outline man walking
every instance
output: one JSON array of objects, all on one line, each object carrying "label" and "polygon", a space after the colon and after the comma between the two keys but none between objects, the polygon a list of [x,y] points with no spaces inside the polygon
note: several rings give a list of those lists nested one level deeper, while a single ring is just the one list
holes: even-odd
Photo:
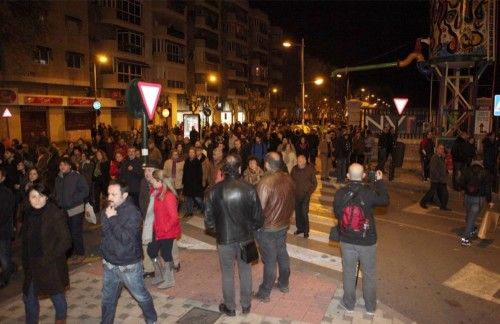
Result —
[{"label": "man walking", "polygon": [[291,170],[291,176],[296,186],[295,195],[295,209],[296,225],[297,229],[294,234],[297,235],[303,233],[305,239],[309,237],[309,221],[308,214],[309,210],[310,198],[317,186],[317,181],[315,173],[315,169],[313,165],[307,163],[306,157],[300,154],[297,158],[297,165]]},{"label": "man walking", "polygon": [[364,185],[362,181],[365,175],[362,164],[354,163],[349,167],[348,176],[350,182],[346,187],[342,188],[335,194],[333,207],[335,216],[338,222],[343,271],[343,284],[344,294],[340,305],[350,314],[355,306],[356,298],[355,294],[356,288],[357,266],[359,261],[363,274],[363,296],[367,314],[372,316],[376,309],[376,251],[377,235],[373,213],[373,207],[380,206],[386,206],[390,203],[388,193],[382,181],[383,175],[379,169],[376,173],[376,178],[374,186],[374,190]]},{"label": "man walking", "polygon": [[276,263],[278,263],[279,274],[278,281],[278,287],[281,292],[285,293],[289,292],[290,261],[286,246],[287,231],[290,225],[290,219],[294,211],[295,205],[295,185],[290,175],[286,172],[282,172],[282,161],[280,155],[275,152],[269,152],[265,158],[265,167],[268,174],[261,179],[256,186],[258,195],[261,203],[264,219],[264,224],[261,230],[257,234],[261,256],[264,264],[264,268],[263,281],[254,297],[263,302],[268,302],[270,299],[270,294],[276,279]]},{"label": "man walking", "polygon": [[491,192],[491,176],[487,170],[483,167],[482,162],[478,159],[472,161],[471,165],[464,168],[458,182],[464,191],[464,197],[466,209],[466,215],[465,219],[466,225],[464,233],[461,239],[461,246],[471,246],[471,241],[477,233],[477,229],[475,225],[477,217],[481,209],[487,201],[489,204],[489,208],[493,207]]},{"label": "man walking", "polygon": [[452,210],[447,207],[448,200],[447,179],[447,174],[445,160],[445,149],[443,145],[439,143],[436,153],[432,157],[430,163],[430,175],[431,187],[421,200],[420,205],[422,208],[427,209],[427,204],[433,201],[436,191],[440,202],[440,209],[448,211]]},{"label": "man walking", "polygon": [[102,251],[104,273],[102,293],[102,324],[113,324],[115,315],[117,302],[120,295],[122,287],[125,286],[137,301],[142,310],[146,323],[153,323],[157,322],[157,316],[151,296],[144,284],[142,260],[142,247],[141,232],[142,218],[140,212],[130,199],[127,184],[122,181],[112,181],[108,188],[108,194],[109,206],[101,212],[102,234],[101,253]]},{"label": "man walking", "polygon": [[241,161],[240,156],[231,154],[226,157],[223,169],[224,173],[224,179],[213,186],[207,194],[206,205],[204,217],[206,229],[216,234],[222,278],[222,286],[224,302],[219,305],[220,312],[230,316],[234,316],[236,307],[234,285],[234,264],[236,259],[238,265],[240,284],[240,301],[243,313],[249,313],[251,308],[252,277],[251,272],[251,266],[241,259],[241,243],[245,243],[253,240],[253,233],[262,227],[263,222],[261,205],[255,188],[243,180],[240,175]]},{"label": "man walking", "polygon": [[66,211],[69,218],[68,222],[72,240],[72,245],[73,255],[70,261],[72,263],[79,263],[83,261],[85,257],[85,253],[83,237],[84,200],[89,196],[89,187],[84,177],[77,172],[71,169],[71,160],[66,157],[62,157],[59,163],[59,173],[55,180],[55,196],[58,206],[62,209]]}]

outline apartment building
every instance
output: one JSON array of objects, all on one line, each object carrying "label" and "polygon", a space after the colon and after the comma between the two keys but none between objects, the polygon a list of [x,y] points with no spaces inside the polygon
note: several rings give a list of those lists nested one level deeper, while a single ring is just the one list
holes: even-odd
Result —
[{"label": "apartment building", "polygon": [[[9,46],[3,51],[0,68],[0,105],[8,107],[13,116],[7,120],[11,138],[28,139],[31,132],[39,133],[45,131],[53,141],[90,137],[90,129],[97,121],[112,125],[120,130],[128,130],[139,125],[139,121],[130,118],[125,107],[124,96],[128,83],[135,78],[161,83],[163,87],[158,111],[153,122],[174,125],[182,120],[183,115],[191,113],[195,108],[202,118],[202,122],[223,122],[244,121],[248,114],[249,101],[256,94],[263,101],[270,103],[270,86],[281,82],[279,72],[275,73],[273,69],[281,69],[280,60],[270,56],[281,56],[276,47],[271,46],[269,19],[265,13],[250,8],[247,0],[222,1],[198,0],[194,1],[108,0],[48,2],[40,17],[46,28],[32,39],[32,44],[23,47]],[[168,106],[172,114],[166,119],[161,116],[160,109]],[[90,107],[97,98],[103,107],[97,112]],[[208,117],[201,113],[201,108],[208,105],[213,113]],[[6,137],[6,127],[1,127],[0,137]]]}]

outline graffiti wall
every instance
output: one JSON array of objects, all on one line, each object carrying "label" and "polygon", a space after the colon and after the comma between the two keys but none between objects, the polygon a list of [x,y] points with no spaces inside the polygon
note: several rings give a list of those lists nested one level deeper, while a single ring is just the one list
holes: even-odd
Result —
[{"label": "graffiti wall", "polygon": [[494,59],[495,41],[495,0],[431,0],[431,36],[430,53],[431,59],[445,59],[452,56],[472,56],[476,57]]}]

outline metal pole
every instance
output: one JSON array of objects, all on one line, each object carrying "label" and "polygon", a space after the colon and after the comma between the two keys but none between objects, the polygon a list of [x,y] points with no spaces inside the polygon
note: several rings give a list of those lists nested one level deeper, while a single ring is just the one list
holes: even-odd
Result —
[{"label": "metal pole", "polygon": [[305,90],[304,71],[304,48],[305,46],[304,42],[304,38],[302,38],[301,43],[301,81],[302,101],[302,129],[304,129],[305,123]]},{"label": "metal pole", "polygon": [[[97,99],[97,71],[95,59],[94,60],[93,64],[93,68],[94,90],[94,97],[96,101]],[[96,110],[95,112],[95,126],[96,134],[97,134],[99,122],[98,119],[98,114]]]},{"label": "metal pole", "polygon": [[147,137],[147,117],[145,112],[143,112],[142,115],[142,147],[141,154],[143,158],[143,166],[144,168],[147,164],[148,160],[148,156]]}]

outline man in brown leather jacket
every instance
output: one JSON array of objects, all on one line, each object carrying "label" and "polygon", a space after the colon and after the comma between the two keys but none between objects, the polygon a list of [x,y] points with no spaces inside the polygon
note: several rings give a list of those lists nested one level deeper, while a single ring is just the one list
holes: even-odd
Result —
[{"label": "man in brown leather jacket", "polygon": [[282,161],[280,155],[275,152],[270,152],[265,157],[265,167],[268,172],[259,182],[256,186],[257,191],[262,207],[264,218],[264,224],[261,230],[257,231],[257,238],[264,267],[263,281],[259,288],[258,292],[254,294],[254,298],[258,299],[263,302],[269,302],[270,298],[270,294],[276,279],[276,262],[278,263],[279,275],[277,285],[281,292],[285,293],[289,292],[290,261],[286,246],[287,231],[290,224],[290,219],[294,211],[295,205],[295,185],[291,176],[287,173],[282,171]]}]

